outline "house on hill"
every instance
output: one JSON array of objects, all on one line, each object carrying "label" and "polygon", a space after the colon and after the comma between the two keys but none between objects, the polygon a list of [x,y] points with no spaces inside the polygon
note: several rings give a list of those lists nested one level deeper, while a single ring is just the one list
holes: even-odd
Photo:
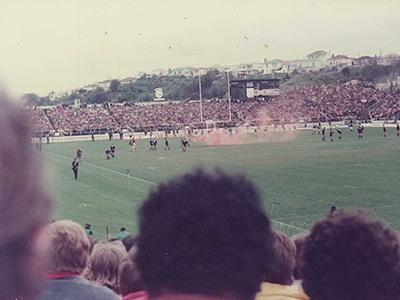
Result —
[{"label": "house on hill", "polygon": [[133,82],[136,80],[134,77],[129,77],[125,78],[121,80],[120,81],[121,85],[128,84],[132,83]]},{"label": "house on hill", "polygon": [[332,68],[336,67],[340,68],[344,68],[348,66],[352,66],[354,63],[355,58],[351,58],[345,55],[332,55],[332,57],[327,60],[327,63],[328,67]]},{"label": "house on hill", "polygon": [[191,71],[192,67],[184,67],[180,68],[176,68],[171,71],[168,75],[169,76],[181,76],[190,77],[191,75]]},{"label": "house on hill", "polygon": [[288,69],[287,66],[284,65],[284,61],[280,59],[276,59],[269,61],[268,61],[265,59],[264,61],[266,65],[266,69],[264,73],[266,74],[281,73],[288,73]]},{"label": "house on hill", "polygon": [[96,82],[95,84],[97,87],[101,87],[105,90],[109,90],[112,79],[108,79],[100,82]]},{"label": "house on hill", "polygon": [[152,75],[157,76],[166,76],[168,74],[168,70],[162,69],[163,68],[158,68],[153,70],[149,73]]},{"label": "house on hill", "polygon": [[400,55],[396,54],[389,54],[387,55],[378,57],[377,60],[377,64],[380,65],[392,65],[400,62]]},{"label": "house on hill", "polygon": [[377,63],[377,59],[373,57],[369,56],[362,56],[360,57],[354,61],[354,64],[358,66],[367,66],[376,65]]},{"label": "house on hill", "polygon": [[201,75],[201,76],[206,74],[207,73],[209,69],[207,68],[201,67],[199,68],[191,68],[191,75],[196,77],[200,75]]},{"label": "house on hill", "polygon": [[310,60],[314,60],[321,61],[321,63],[324,67],[326,64],[327,60],[329,57],[329,53],[325,51],[321,50],[317,50],[319,51],[316,51],[307,55],[307,59]]}]

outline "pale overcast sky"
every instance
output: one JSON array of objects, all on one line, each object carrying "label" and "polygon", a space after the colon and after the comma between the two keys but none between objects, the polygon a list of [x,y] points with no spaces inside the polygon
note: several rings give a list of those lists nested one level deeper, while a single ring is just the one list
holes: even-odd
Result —
[{"label": "pale overcast sky", "polygon": [[384,55],[390,53],[400,53],[399,31],[400,27],[400,0],[335,0],[291,0],[222,0],[218,1],[206,0],[196,1],[186,0],[15,0],[0,0],[0,78],[13,95],[29,92],[45,95],[50,92],[71,89],[109,78],[124,78],[142,71],[148,72],[157,68],[195,67],[253,62],[262,62],[264,58],[299,59],[314,51],[319,50],[356,57],[360,55],[379,55],[380,49]]}]

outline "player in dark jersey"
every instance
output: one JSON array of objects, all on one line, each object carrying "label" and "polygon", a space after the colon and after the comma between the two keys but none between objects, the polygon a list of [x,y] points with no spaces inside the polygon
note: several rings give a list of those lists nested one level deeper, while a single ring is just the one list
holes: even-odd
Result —
[{"label": "player in dark jersey", "polygon": [[79,148],[77,148],[76,157],[76,161],[77,159],[80,163],[82,160],[82,150],[79,146]]},{"label": "player in dark jersey", "polygon": [[110,160],[111,155],[111,151],[107,149],[105,152],[106,154],[106,159],[109,160]]},{"label": "player in dark jersey", "polygon": [[76,181],[78,177],[78,171],[79,163],[75,158],[72,163],[72,168],[74,175]]},{"label": "player in dark jersey", "polygon": [[339,136],[338,139],[341,140],[342,136],[342,131],[339,129],[337,129],[337,132]]},{"label": "player in dark jersey", "polygon": [[361,140],[363,138],[364,128],[364,126],[361,126]]},{"label": "player in dark jersey", "polygon": [[398,138],[400,135],[400,126],[398,123],[396,127],[397,134]]},{"label": "player in dark jersey", "polygon": [[361,127],[360,125],[357,129],[358,135],[358,139],[362,138],[361,137]]},{"label": "player in dark jersey", "polygon": [[113,158],[115,157],[115,150],[116,148],[114,144],[112,142],[110,148],[110,153]]},{"label": "player in dark jersey", "polygon": [[384,137],[386,137],[386,128],[384,124],[383,125],[383,129]]},{"label": "player in dark jersey", "polygon": [[316,131],[316,126],[314,123],[312,130],[312,135],[315,135]]},{"label": "player in dark jersey", "polygon": [[165,149],[163,150],[170,150],[168,138],[167,140],[167,136],[165,139]]},{"label": "player in dark jersey", "polygon": [[182,137],[180,142],[181,142],[182,151],[185,152],[186,152],[187,145],[187,141],[184,139]]},{"label": "player in dark jersey", "polygon": [[337,212],[337,207],[336,206],[332,206],[330,211],[331,217],[335,217]]},{"label": "player in dark jersey", "polygon": [[157,151],[157,142],[158,144],[157,139],[155,139],[153,145],[154,143],[154,150]]},{"label": "player in dark jersey", "polygon": [[149,142],[150,146],[149,151],[152,151],[150,150],[154,151],[154,143],[152,139],[151,138]]},{"label": "player in dark jersey", "polygon": [[325,133],[325,127],[323,127],[322,130],[322,141],[325,141],[326,138]]},{"label": "player in dark jersey", "polygon": [[334,136],[334,132],[332,128],[330,130],[329,136],[330,134],[330,141],[333,142],[334,141],[333,134]]}]

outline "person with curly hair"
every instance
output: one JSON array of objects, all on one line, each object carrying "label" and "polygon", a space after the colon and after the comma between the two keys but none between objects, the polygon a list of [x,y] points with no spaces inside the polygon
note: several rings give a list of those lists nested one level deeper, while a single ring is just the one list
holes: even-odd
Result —
[{"label": "person with curly hair", "polygon": [[306,239],[303,251],[303,262],[301,272],[303,279],[302,286],[311,299],[326,300],[352,300],[356,299],[371,300],[383,299],[388,300],[400,299],[400,258],[399,243],[394,232],[386,227],[382,222],[371,219],[362,212],[346,212],[340,209],[334,218],[329,216],[323,220],[316,223],[312,229],[310,234]]},{"label": "person with curly hair", "polygon": [[258,191],[252,182],[243,175],[229,175],[221,171],[207,173],[201,169],[160,184],[156,190],[152,190],[139,212],[139,226],[140,232],[137,245],[138,251],[135,260],[150,299],[164,300],[169,299],[188,299],[195,300],[208,299],[253,300],[260,287],[262,279],[262,272],[271,266],[274,259],[273,238],[269,220],[262,205],[261,199]]}]

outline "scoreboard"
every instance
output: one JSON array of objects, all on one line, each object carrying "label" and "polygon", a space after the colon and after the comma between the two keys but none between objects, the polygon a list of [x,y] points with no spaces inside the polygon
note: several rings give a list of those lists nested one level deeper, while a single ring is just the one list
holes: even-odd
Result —
[{"label": "scoreboard", "polygon": [[267,99],[270,97],[279,96],[279,79],[242,79],[238,80],[230,80],[230,92],[232,100],[240,100],[263,99]]}]

